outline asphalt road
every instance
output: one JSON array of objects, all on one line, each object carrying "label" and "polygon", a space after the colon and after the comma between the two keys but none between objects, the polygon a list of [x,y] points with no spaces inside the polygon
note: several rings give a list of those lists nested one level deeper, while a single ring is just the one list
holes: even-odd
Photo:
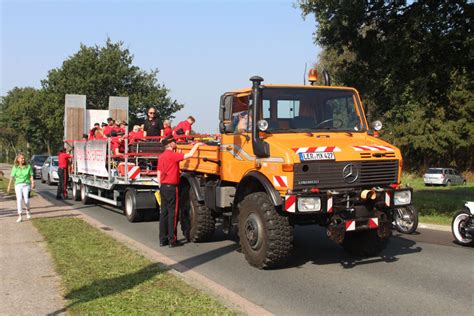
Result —
[{"label": "asphalt road", "polygon": [[79,202],[54,200],[56,187],[39,184],[37,192],[56,203],[76,205],[79,210],[104,224],[104,229],[114,229],[172,258],[181,264],[200,273],[277,315],[358,314],[378,315],[395,314],[430,314],[439,315],[468,314],[473,302],[474,249],[455,245],[450,232],[420,229],[417,235],[405,235],[395,234],[386,250],[379,256],[366,259],[356,258],[345,253],[341,247],[327,239],[324,229],[315,226],[295,227],[295,254],[287,266],[279,270],[261,271],[248,265],[237,243],[227,239],[218,229],[212,242],[197,244],[189,244],[173,249],[158,247],[158,222],[129,223],[120,210],[108,205],[84,206]]}]

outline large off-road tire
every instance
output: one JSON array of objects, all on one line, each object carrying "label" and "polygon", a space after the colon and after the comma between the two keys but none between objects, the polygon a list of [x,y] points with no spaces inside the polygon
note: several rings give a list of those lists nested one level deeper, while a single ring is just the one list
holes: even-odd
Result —
[{"label": "large off-road tire", "polygon": [[418,210],[412,205],[408,205],[406,206],[398,207],[394,210],[394,214],[393,223],[396,230],[401,233],[407,234],[411,234],[417,230],[418,224]]},{"label": "large off-road tire", "polygon": [[273,204],[268,196],[265,192],[258,192],[247,195],[239,204],[239,235],[242,251],[245,255],[247,261],[252,265],[260,269],[267,269],[277,267],[283,264],[291,254],[293,246],[293,226],[289,223],[289,218],[278,214]]},{"label": "large off-road tire", "polygon": [[80,193],[82,204],[86,205],[91,203],[92,201],[92,199],[86,195],[87,191],[87,186],[82,183],[81,182],[80,189]]},{"label": "large off-road tire", "polygon": [[130,188],[125,192],[124,201],[124,214],[130,222],[136,222],[142,220],[142,214],[136,207],[137,203],[136,202],[136,190],[132,188]]},{"label": "large off-road tire", "polygon": [[215,219],[210,209],[202,203],[198,201],[195,193],[192,188],[188,189],[183,196],[184,201],[181,208],[180,221],[183,234],[188,241],[197,242],[205,242],[211,240],[214,234],[215,228]]},{"label": "large off-road tire", "polygon": [[73,181],[72,186],[72,196],[74,201],[80,201],[81,199],[81,194],[80,190],[79,183],[74,183]]},{"label": "large off-road tire", "polygon": [[464,209],[456,213],[452,221],[451,227],[452,229],[452,233],[457,243],[466,246],[474,246],[474,239],[465,231],[465,227],[470,224],[468,223],[472,220],[470,217],[470,213],[468,209],[464,207]]},{"label": "large off-road tire", "polygon": [[357,256],[367,257],[376,255],[386,248],[388,242],[388,238],[382,238],[378,236],[376,230],[363,230],[365,231],[347,232],[346,231],[342,245],[345,250],[350,253]]}]

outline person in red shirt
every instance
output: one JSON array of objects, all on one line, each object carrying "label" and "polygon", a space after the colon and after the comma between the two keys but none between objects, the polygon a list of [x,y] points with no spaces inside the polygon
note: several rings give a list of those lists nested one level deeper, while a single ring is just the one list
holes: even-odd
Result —
[{"label": "person in red shirt", "polygon": [[107,120],[107,123],[108,125],[104,127],[103,132],[104,135],[108,137],[110,137],[110,134],[114,126],[115,122],[113,119],[114,118],[109,117]]},{"label": "person in red shirt", "polygon": [[178,203],[177,199],[178,193],[178,187],[180,176],[179,162],[192,157],[202,143],[196,143],[187,154],[179,153],[175,153],[176,145],[176,140],[172,138],[163,139],[165,146],[165,150],[159,157],[157,171],[157,179],[160,184],[161,205],[160,210],[160,228],[159,232],[160,246],[165,246],[174,247],[180,245],[177,239],[177,223]]},{"label": "person in red shirt", "polygon": [[134,125],[133,129],[129,134],[129,143],[132,144],[137,141],[138,141],[142,140],[144,136],[144,132],[143,131],[139,125]]},{"label": "person in red shirt", "polygon": [[93,128],[89,131],[88,139],[91,140],[89,139],[94,139],[95,130],[98,128],[100,128],[100,124],[99,123],[95,123]]},{"label": "person in red shirt", "polygon": [[164,128],[163,128],[161,136],[166,137],[172,134],[171,122],[169,120],[165,120],[163,123]]},{"label": "person in red shirt", "polygon": [[73,158],[71,157],[73,156],[67,153],[65,148],[62,148],[59,153],[58,156],[58,174],[59,180],[56,198],[58,200],[62,198],[66,199],[68,196],[67,188],[69,160],[69,159]]},{"label": "person in red shirt", "polygon": [[184,135],[188,136],[190,134],[192,125],[196,122],[193,116],[189,116],[187,119],[181,122],[173,129],[172,133],[173,137],[178,138],[179,138],[178,141],[185,141],[187,137],[181,137]]}]

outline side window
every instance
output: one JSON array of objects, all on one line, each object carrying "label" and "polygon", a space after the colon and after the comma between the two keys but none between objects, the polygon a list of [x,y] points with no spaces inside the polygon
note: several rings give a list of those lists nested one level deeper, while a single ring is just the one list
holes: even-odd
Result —
[{"label": "side window", "polygon": [[262,109],[263,119],[269,119],[270,117],[270,100],[263,100]]},{"label": "side window", "polygon": [[277,103],[277,115],[278,119],[292,119],[295,117],[299,116],[300,101],[298,100],[278,100]]}]

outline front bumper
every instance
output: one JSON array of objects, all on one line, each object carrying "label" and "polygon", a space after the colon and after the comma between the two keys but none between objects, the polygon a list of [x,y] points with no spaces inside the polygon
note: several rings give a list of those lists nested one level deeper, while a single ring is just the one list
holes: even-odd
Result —
[{"label": "front bumper", "polygon": [[440,185],[444,185],[445,184],[445,180],[444,179],[428,178],[424,178],[424,184]]}]

